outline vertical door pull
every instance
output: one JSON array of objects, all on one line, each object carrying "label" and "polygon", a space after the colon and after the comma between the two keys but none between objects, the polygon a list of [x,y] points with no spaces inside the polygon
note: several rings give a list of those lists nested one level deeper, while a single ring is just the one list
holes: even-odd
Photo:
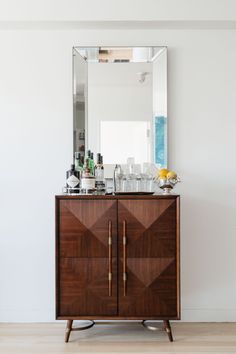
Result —
[{"label": "vertical door pull", "polygon": [[127,221],[123,220],[123,295],[126,296],[127,290],[127,270],[126,272],[127,264],[127,251],[126,247],[127,243],[126,228],[126,222]]},{"label": "vertical door pull", "polygon": [[108,295],[111,296],[112,296],[112,223],[109,219],[108,226]]}]

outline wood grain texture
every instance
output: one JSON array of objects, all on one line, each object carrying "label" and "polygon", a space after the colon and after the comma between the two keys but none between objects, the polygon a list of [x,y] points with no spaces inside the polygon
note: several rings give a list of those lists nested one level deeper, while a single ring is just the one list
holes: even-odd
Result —
[{"label": "wood grain texture", "polygon": [[[167,320],[180,318],[179,232],[179,195],[166,196],[56,196],[56,232],[57,236],[56,249],[57,258],[56,263],[57,274],[56,279],[57,286],[56,311],[58,319],[158,319]],[[126,223],[127,241],[126,252],[127,293],[124,297],[123,265],[124,267],[123,256],[124,249],[123,240],[123,223],[124,219]],[[110,252],[108,242],[109,232],[109,221],[112,225],[112,262],[108,262]],[[109,296],[108,272],[112,264],[112,296]]]},{"label": "wood grain texture", "polygon": [[109,229],[109,220],[112,224],[113,246],[113,252],[116,252],[117,228],[117,215],[116,201],[112,200],[60,200],[60,217],[59,221],[60,243],[60,257],[107,257],[109,247],[108,243]]},{"label": "wood grain texture", "polygon": [[[63,316],[74,316],[78,315],[83,316],[89,315],[93,316],[104,315],[117,315],[117,301],[116,290],[117,288],[116,281],[113,281],[112,292],[113,296],[109,296],[108,269],[108,258],[62,258],[60,261],[60,300],[59,313]],[[116,260],[114,260],[113,267],[114,272],[113,276],[116,280]]]},{"label": "wood grain texture", "polygon": [[[97,316],[101,315],[112,316],[117,315],[117,215],[116,200],[59,200],[57,209],[58,213],[57,228],[57,307],[57,318],[62,315],[68,318],[71,316]],[[111,290],[112,296],[109,296],[109,235],[112,234],[112,252],[113,256],[110,262],[110,267],[112,264],[112,285]]]},{"label": "wood grain texture", "polygon": [[119,250],[119,257],[120,265],[123,261],[122,256],[122,242],[119,238],[123,228],[123,221],[126,220],[127,238],[127,271],[126,296],[123,296],[123,286],[121,276],[119,276],[119,315],[128,316],[166,316],[178,318],[177,277],[176,238],[176,229],[177,225],[176,214],[176,199],[169,199],[167,200],[118,200]]}]

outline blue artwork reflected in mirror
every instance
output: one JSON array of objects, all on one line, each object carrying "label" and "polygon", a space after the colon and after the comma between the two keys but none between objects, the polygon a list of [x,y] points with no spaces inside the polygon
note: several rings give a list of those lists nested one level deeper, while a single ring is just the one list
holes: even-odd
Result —
[{"label": "blue artwork reflected in mirror", "polygon": [[158,166],[158,167],[163,168],[167,167],[167,138],[166,140],[167,134],[167,117],[161,116],[157,117],[155,117],[155,164],[159,165]]}]

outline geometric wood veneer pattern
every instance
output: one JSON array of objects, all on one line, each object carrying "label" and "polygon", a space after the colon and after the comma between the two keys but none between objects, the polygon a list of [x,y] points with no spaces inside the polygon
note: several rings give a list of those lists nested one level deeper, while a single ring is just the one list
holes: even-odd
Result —
[{"label": "geometric wood veneer pattern", "polygon": [[[164,327],[168,334],[170,340],[172,340],[171,330],[168,319],[180,319],[179,276],[179,196],[173,196],[166,197],[160,196],[131,197],[113,196],[57,196],[56,201],[56,315],[57,319],[68,319],[66,342],[72,329],[73,319],[159,319],[164,321]],[[112,242],[109,246],[109,234],[112,234]],[[126,276],[124,281],[124,263],[126,268]],[[126,242],[124,246],[123,235],[124,231]],[[124,261],[124,247],[126,252]],[[109,273],[111,267],[112,275]]]},{"label": "geometric wood veneer pattern", "polygon": [[[118,206],[119,236],[122,228],[122,220],[126,220],[127,228],[127,296],[123,297],[121,291],[119,301],[119,314],[128,316],[137,315],[162,317],[167,313],[171,316],[177,316],[177,287],[176,248],[176,200],[162,200],[158,202],[154,200],[120,200]],[[120,241],[120,254],[122,246]],[[120,256],[120,262],[122,262],[122,257]]]}]

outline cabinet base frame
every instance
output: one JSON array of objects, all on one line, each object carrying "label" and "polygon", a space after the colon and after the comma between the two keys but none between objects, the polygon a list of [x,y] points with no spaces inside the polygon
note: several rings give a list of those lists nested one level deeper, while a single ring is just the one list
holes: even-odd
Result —
[{"label": "cabinet base frame", "polygon": [[76,327],[74,328],[72,327],[73,321],[74,320],[68,320],[67,323],[65,334],[65,342],[68,342],[69,340],[70,335],[71,331],[79,331],[88,329],[94,326],[95,322],[92,320],[87,320],[91,322],[90,324],[80,327]]},{"label": "cabinet base frame", "polygon": [[[153,331],[163,330],[166,331],[167,334],[170,342],[173,342],[173,339],[171,327],[169,320],[163,320],[163,328],[158,327],[149,325],[146,322],[149,320],[142,320],[141,324],[146,328]],[[95,325],[95,322],[94,320],[87,320],[91,322],[91,323],[82,327],[77,327],[73,328],[72,326],[73,324],[73,320],[67,320],[67,324],[65,334],[65,342],[68,342],[69,340],[70,335],[71,331],[78,331],[85,330],[91,328]],[[107,322],[101,321],[103,322],[97,322],[96,324],[118,324],[115,322]],[[122,322],[126,324],[128,323],[126,322]]]},{"label": "cabinet base frame", "polygon": [[159,331],[163,330],[166,331],[167,334],[170,342],[173,342],[172,330],[171,327],[169,320],[163,320],[163,328],[149,325],[146,322],[149,320],[143,320],[142,323],[143,326],[148,329],[154,331]]}]

